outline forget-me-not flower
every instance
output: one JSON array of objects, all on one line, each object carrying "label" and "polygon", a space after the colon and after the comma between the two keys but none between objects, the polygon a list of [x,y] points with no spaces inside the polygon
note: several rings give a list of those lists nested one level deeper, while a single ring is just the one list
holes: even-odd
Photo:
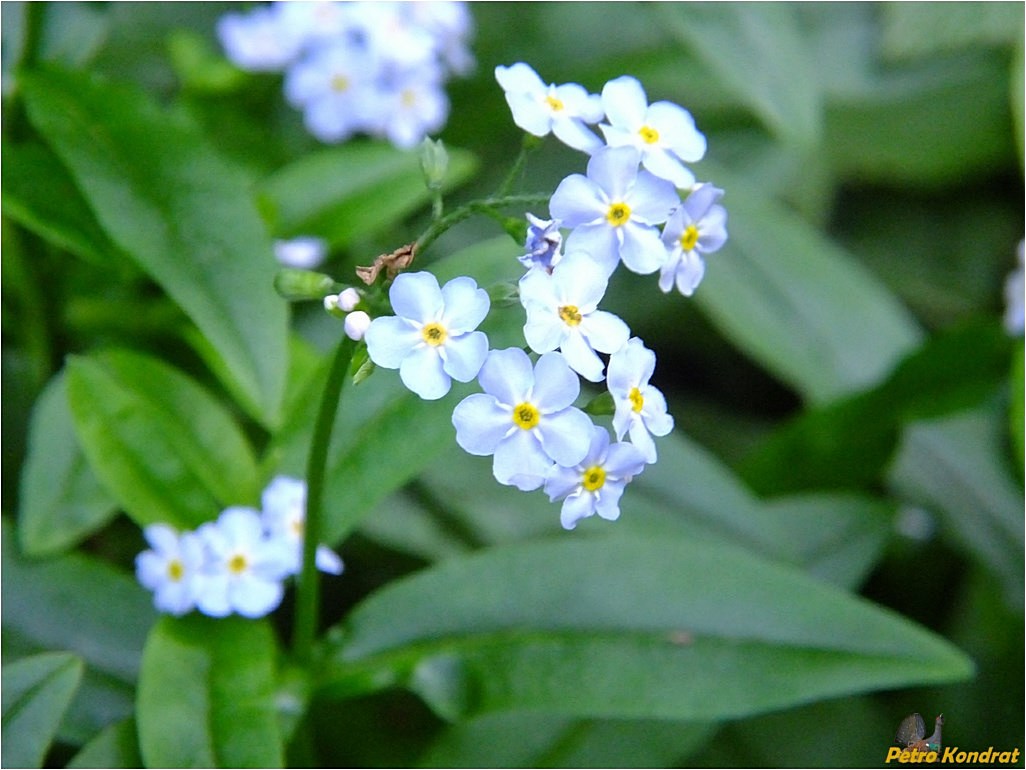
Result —
[{"label": "forget-me-not flower", "polygon": [[587,166],[587,176],[573,174],[562,180],[550,200],[550,213],[566,227],[573,229],[566,242],[566,251],[585,251],[602,265],[608,275],[612,274],[620,260],[633,272],[647,274],[659,269],[666,260],[666,252],[656,226],[666,221],[672,210],[681,202],[673,184],[639,168],[639,152],[631,147],[601,148],[592,155]]},{"label": "forget-me-not flower", "polygon": [[659,287],[664,292],[669,292],[674,283],[683,296],[691,296],[704,276],[705,266],[703,255],[717,251],[727,240],[726,221],[728,212],[716,202],[723,196],[723,191],[710,184],[702,184],[696,186],[681,205],[671,215],[664,228],[662,239],[667,249],[668,257],[660,272]]},{"label": "forget-me-not flower", "polygon": [[667,412],[666,402],[662,392],[648,383],[655,369],[655,354],[645,346],[639,338],[633,337],[624,348],[611,356],[607,370],[607,387],[613,397],[615,406],[613,425],[618,441],[628,434],[632,444],[638,448],[648,463],[654,463],[658,457],[652,436],[664,436],[673,429],[673,419]]},{"label": "forget-me-not flower", "polygon": [[526,216],[529,224],[525,241],[526,253],[518,259],[525,267],[550,272],[563,256],[561,250],[563,238],[559,228],[559,222],[555,220],[543,220],[528,212]]},{"label": "forget-me-not flower", "polygon": [[631,334],[627,325],[616,315],[596,308],[607,288],[606,272],[585,253],[573,252],[566,255],[549,274],[539,270],[529,271],[519,282],[521,301],[527,311],[527,322],[524,328],[525,339],[535,352],[545,353],[559,348],[570,367],[590,381],[599,382],[603,379],[604,364],[595,351],[610,354],[622,348]]},{"label": "forget-me-not flower", "polygon": [[[285,543],[290,553],[289,574],[298,574],[302,567],[306,504],[306,483],[302,480],[279,475],[264,489],[261,499],[263,524],[268,536]],[[343,571],[343,562],[335,552],[323,545],[318,545],[315,554],[315,562],[318,570],[339,576]]]},{"label": "forget-me-not flower", "polygon": [[580,391],[579,380],[559,353],[548,353],[541,356],[533,368],[527,354],[518,347],[491,351],[479,375],[479,381],[485,392],[468,396],[456,406],[452,416],[457,442],[468,453],[480,456],[493,455],[493,474],[497,481],[527,491],[539,488],[553,463],[572,467],[584,459],[590,444],[592,422],[585,413],[572,406]]},{"label": "forget-me-not flower", "polygon": [[278,239],[274,241],[273,246],[275,257],[283,266],[301,269],[311,269],[321,264],[327,255],[328,245],[323,239],[313,236],[300,236],[290,239]]},{"label": "forget-me-not flower", "polygon": [[1024,287],[1026,283],[1026,272],[1024,272],[1024,242],[1020,241],[1017,249],[1018,267],[1006,277],[1004,288],[1004,293],[1006,306],[1003,320],[1006,331],[1011,335],[1022,335],[1024,330]]},{"label": "forget-me-not flower", "polygon": [[246,14],[229,13],[219,19],[215,30],[229,60],[241,69],[252,72],[273,72],[282,70],[297,58],[306,42],[306,30],[304,25],[294,23],[286,9],[289,4],[281,5],[274,4],[254,9]]},{"label": "forget-me-not flower", "polygon": [[545,479],[544,489],[551,501],[564,500],[561,512],[561,524],[566,529],[573,529],[579,520],[597,514],[607,520],[615,520],[620,516],[619,501],[626,485],[636,475],[642,472],[646,464],[645,459],[637,448],[627,443],[617,443],[610,445],[610,436],[605,428],[594,425],[588,455],[574,467],[553,466]]},{"label": "forget-me-not flower", "polygon": [[668,101],[659,101],[649,105],[644,91],[638,80],[632,77],[624,76],[608,82],[603,89],[601,99],[608,122],[600,125],[609,146],[631,146],[640,151],[642,166],[657,176],[670,181],[678,188],[688,189],[695,183],[694,174],[682,163],[699,161],[706,151],[706,138],[698,131],[691,115],[681,107]]},{"label": "forget-me-not flower", "polygon": [[136,559],[136,576],[142,586],[154,592],[154,606],[160,611],[178,616],[187,613],[196,605],[196,580],[205,565],[205,552],[203,544],[194,532],[184,532],[180,534],[166,524],[151,524],[144,529],[144,536],[151,548],[139,554]]},{"label": "forget-me-not flower", "polygon": [[532,67],[519,61],[510,67],[496,66],[495,78],[504,91],[516,125],[528,133],[541,137],[552,133],[570,147],[590,153],[602,146],[602,140],[584,125],[597,123],[603,116],[601,101],[597,95],[589,94],[580,84],[546,85]]},{"label": "forget-me-not flower", "polygon": [[215,617],[224,617],[235,612],[245,617],[256,618],[267,614],[278,606],[284,593],[283,581],[290,573],[292,554],[289,546],[284,540],[266,537],[260,514],[253,509],[235,506],[223,511],[217,521],[204,524],[196,531],[207,551],[207,562],[205,570],[197,579],[196,605],[204,614]]},{"label": "forget-me-not flower", "polygon": [[374,363],[385,368],[398,369],[403,383],[423,399],[432,400],[443,397],[451,389],[451,379],[468,382],[477,376],[488,352],[488,341],[484,332],[474,331],[488,313],[490,303],[487,293],[471,278],[463,276],[451,280],[440,289],[435,275],[425,272],[398,274],[390,289],[389,296],[396,315],[374,318],[365,334],[369,356]]}]

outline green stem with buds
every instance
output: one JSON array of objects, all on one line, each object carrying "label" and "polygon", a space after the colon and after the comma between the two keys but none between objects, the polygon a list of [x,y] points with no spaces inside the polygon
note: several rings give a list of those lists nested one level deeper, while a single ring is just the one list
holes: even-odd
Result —
[{"label": "green stem with buds", "polygon": [[480,213],[502,219],[498,209],[508,206],[527,206],[547,203],[551,196],[547,194],[522,194],[516,195],[497,196],[471,201],[455,209],[432,224],[418,239],[415,244],[415,253],[419,255],[439,237],[452,227],[476,213]]},{"label": "green stem with buds", "polygon": [[322,530],[324,485],[328,451],[338,403],[347,377],[349,366],[358,343],[345,336],[336,350],[327,378],[315,424],[306,473],[307,488],[302,567],[297,586],[296,611],[293,639],[293,651],[297,661],[304,664],[310,661],[318,623],[319,587],[315,557]]}]

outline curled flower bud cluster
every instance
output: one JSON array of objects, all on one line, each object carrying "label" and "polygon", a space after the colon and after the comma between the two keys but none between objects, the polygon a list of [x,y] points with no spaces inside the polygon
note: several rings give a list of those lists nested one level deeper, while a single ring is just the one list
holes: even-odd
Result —
[{"label": "curled flower bud cluster", "polygon": [[[284,580],[301,571],[306,488],[302,480],[281,476],[274,479],[262,494],[262,510],[236,506],[225,509],[216,520],[202,525],[195,531],[178,532],[163,523],[145,527],[144,535],[150,547],[136,557],[136,572],[139,582],[154,593],[154,604],[159,611],[179,616],[196,609],[207,616],[224,617],[234,613],[250,618],[260,617],[274,610],[280,603],[284,593]],[[341,574],[344,565],[337,554],[321,545],[315,554],[318,569],[333,574]]]},{"label": "curled flower bud cluster", "polygon": [[216,29],[227,56],[239,68],[255,72],[285,72],[285,98],[303,112],[307,129],[322,142],[336,143],[360,132],[387,139],[399,148],[408,149],[444,125],[450,106],[442,86],[451,73],[464,74],[473,67],[473,59],[465,43],[471,31],[471,18],[464,3],[450,1],[378,3],[298,0],[294,2],[275,2],[244,13],[230,13],[221,18]]}]

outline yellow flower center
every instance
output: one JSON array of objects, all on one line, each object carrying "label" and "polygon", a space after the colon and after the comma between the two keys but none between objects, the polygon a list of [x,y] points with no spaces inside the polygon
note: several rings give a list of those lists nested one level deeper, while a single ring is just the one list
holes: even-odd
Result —
[{"label": "yellow flower center", "polygon": [[349,89],[350,85],[350,81],[345,75],[339,74],[332,75],[330,82],[330,86],[333,91],[341,93]]},{"label": "yellow flower center", "polygon": [[296,536],[301,537],[304,535],[305,527],[305,523],[303,519],[296,517],[290,523],[290,528]]},{"label": "yellow flower center", "polygon": [[648,144],[653,144],[659,141],[660,136],[658,130],[646,125],[639,130],[639,133],[644,142]]},{"label": "yellow flower center", "polygon": [[169,578],[174,582],[178,582],[184,577],[185,571],[184,566],[180,560],[176,559],[172,559],[167,566],[167,573]]},{"label": "yellow flower center", "polygon": [[564,103],[559,99],[550,95],[545,97],[545,102],[553,112],[559,112],[565,109]]},{"label": "yellow flower center", "polygon": [[447,331],[442,325],[436,322],[432,322],[424,326],[421,331],[422,338],[429,344],[436,347],[444,343],[447,337]]},{"label": "yellow flower center", "polygon": [[244,554],[234,554],[228,562],[229,571],[235,574],[239,574],[243,572],[247,569],[248,563]]},{"label": "yellow flower center", "polygon": [[402,106],[406,108],[411,108],[415,106],[417,102],[416,92],[411,89],[406,89],[402,91],[400,99]]},{"label": "yellow flower center", "polygon": [[633,387],[629,392],[628,397],[632,405],[633,412],[639,413],[642,411],[644,404],[644,398],[639,388]]},{"label": "yellow flower center", "polygon": [[513,422],[524,430],[528,430],[536,426],[540,420],[540,414],[535,406],[527,402],[523,402],[513,409]]},{"label": "yellow flower center", "polygon": [[585,470],[582,476],[582,486],[588,491],[593,492],[601,488],[604,484],[606,477],[606,471],[600,466],[596,465],[590,467]]},{"label": "yellow flower center", "polygon": [[684,251],[691,251],[695,246],[699,237],[699,232],[697,228],[694,224],[689,224],[679,239],[681,246]]},{"label": "yellow flower center", "polygon": [[613,203],[609,208],[606,217],[608,222],[615,227],[623,226],[630,218],[631,212],[631,208],[625,203]]},{"label": "yellow flower center", "polygon": [[582,320],[582,316],[577,306],[571,305],[560,306],[558,310],[558,315],[563,322],[570,326],[576,326],[580,324]]}]

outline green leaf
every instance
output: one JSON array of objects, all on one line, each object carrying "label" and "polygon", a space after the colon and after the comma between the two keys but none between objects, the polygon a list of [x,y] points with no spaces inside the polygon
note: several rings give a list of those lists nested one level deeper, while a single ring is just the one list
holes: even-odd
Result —
[{"label": "green leaf", "polygon": [[438,739],[421,762],[421,767],[554,767],[611,768],[680,767],[679,762],[711,738],[715,730],[714,726],[662,720],[576,720],[529,712],[506,712],[488,715],[450,726]]},{"label": "green leaf", "polygon": [[999,451],[1005,440],[1003,416],[996,405],[987,405],[973,410],[942,418],[914,423],[905,433],[888,475],[888,482],[898,493],[910,501],[928,507],[941,515],[944,528],[1002,582],[1005,600],[1010,608],[1022,608],[1024,593],[1023,581],[1024,563],[1023,489],[1012,477],[1005,458]]},{"label": "green leaf", "polygon": [[730,239],[724,249],[709,258],[705,279],[694,300],[726,336],[778,377],[813,401],[826,401],[876,383],[917,343],[922,335],[906,309],[872,275],[842,249],[789,212],[748,190],[746,183],[719,169],[711,176],[727,191],[723,202],[729,212]]},{"label": "green leaf", "polygon": [[182,618],[163,617],[153,628],[145,648],[138,686],[137,717],[141,754],[148,767],[283,767],[283,748],[274,706],[275,640],[267,621],[251,621],[238,618],[213,619],[195,615]]},{"label": "green leaf", "polygon": [[1022,8],[1016,3],[977,3],[953,2],[942,6],[930,3],[888,3],[877,7],[882,30],[881,53],[891,59],[914,58],[962,48],[974,48],[990,45],[1014,45],[1022,40],[1023,17]]},{"label": "green leaf", "polygon": [[21,548],[29,556],[42,556],[66,550],[106,524],[117,512],[117,502],[100,484],[91,470],[79,445],[68,404],[65,375],[61,373],[52,379],[35,404],[29,428],[29,445],[21,481],[18,535]]},{"label": "green leaf", "polygon": [[3,654],[34,654],[42,651],[69,650],[84,658],[87,667],[82,685],[62,726],[62,735],[81,743],[111,721],[124,718],[131,712],[133,690],[146,633],[156,617],[148,594],[128,575],[93,557],[74,554],[48,559],[26,559],[14,548],[17,538],[5,519],[3,527],[1,569],[3,589]]},{"label": "green leaf", "polygon": [[222,506],[254,503],[259,494],[256,464],[251,447],[232,418],[212,396],[182,373],[154,358],[133,352],[113,350],[102,353],[72,358],[68,363],[68,393],[78,435],[94,472],[116,496],[128,514],[142,526],[159,521],[180,528],[191,528],[213,518]]},{"label": "green leaf", "polygon": [[822,111],[820,87],[795,7],[784,4],[688,4],[662,6],[669,30],[700,58],[707,68],[780,138],[790,143],[810,148],[818,145],[822,131]]},{"label": "green leaf", "polygon": [[[432,198],[425,184],[418,151],[402,152],[385,143],[369,142],[353,142],[340,147],[328,148],[308,154],[279,170],[262,182],[259,191],[270,203],[276,215],[275,233],[282,237],[313,234],[326,239],[333,248],[344,248],[357,236],[368,236],[382,232],[425,205]],[[468,152],[449,148],[449,168],[442,190],[451,189],[467,180],[476,167],[476,160]]]},{"label": "green leaf", "polygon": [[102,229],[64,166],[52,152],[41,144],[26,144],[14,145],[5,141],[2,146],[5,165],[2,181],[3,212],[41,237],[100,267],[109,267],[124,262],[125,258]]},{"label": "green leaf", "polygon": [[2,710],[2,762],[5,767],[42,767],[43,759],[56,733],[63,715],[82,677],[83,665],[80,659],[68,653],[47,653],[5,664],[2,670],[3,687]]},{"label": "green leaf", "polygon": [[678,719],[704,721],[739,717],[814,700],[875,690],[962,679],[972,672],[972,662],[944,640],[859,598],[733,547],[687,540],[619,537],[565,540],[503,547],[449,561],[389,585],[360,604],[329,638],[330,657],[323,670],[325,694],[344,696],[397,684],[414,690],[439,714],[451,720],[501,710],[527,709],[572,716]]},{"label": "green leaf", "polygon": [[135,722],[131,719],[127,719],[108,726],[88,742],[66,765],[70,768],[135,768],[143,766],[139,750]]},{"label": "green leaf", "polygon": [[746,458],[740,468],[743,478],[762,494],[776,494],[804,489],[863,488],[878,481],[895,448],[902,425],[914,419],[934,416],[970,407],[991,396],[1007,374],[1011,342],[998,324],[991,322],[964,325],[933,338],[899,364],[894,371],[879,387],[802,414],[784,425]]},{"label": "green leaf", "polygon": [[107,235],[139,264],[181,306],[219,352],[236,384],[260,410],[256,416],[273,425],[277,419],[283,390],[286,353],[287,309],[271,287],[277,267],[268,237],[250,196],[248,179],[212,152],[195,126],[179,114],[164,110],[137,89],[111,85],[85,74],[55,71],[27,74],[22,82],[29,118],[67,166]]}]

